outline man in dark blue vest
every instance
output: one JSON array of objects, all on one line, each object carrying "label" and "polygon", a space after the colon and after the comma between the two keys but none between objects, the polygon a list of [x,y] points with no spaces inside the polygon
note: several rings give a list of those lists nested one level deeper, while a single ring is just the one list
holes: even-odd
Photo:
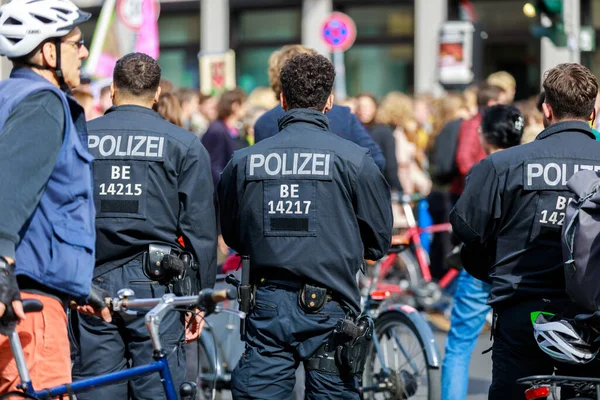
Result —
[{"label": "man in dark blue vest", "polygon": [[[381,170],[385,167],[385,162],[382,151],[354,114],[353,115],[348,107],[333,105],[326,115],[328,119],[330,130],[337,135],[341,137],[349,140],[369,150],[375,162]],[[270,58],[268,71],[270,84],[278,100],[281,93],[280,71],[285,63],[298,54],[305,54],[316,55],[315,51],[300,45],[288,45],[273,53]],[[278,119],[285,115],[285,110],[278,104],[276,107],[265,113],[262,117],[258,119],[254,126],[256,143],[269,137],[273,136],[279,132]]]},{"label": "man in dark blue vest", "polygon": [[[70,350],[67,329],[66,306],[72,299],[82,304],[88,301],[95,256],[95,237],[91,163],[92,157],[87,149],[87,135],[83,108],[64,92],[79,85],[81,63],[88,55],[78,24],[89,19],[90,14],[81,11],[69,0],[14,0],[0,8],[0,54],[8,57],[14,66],[9,79],[0,83],[0,147],[4,151],[0,161],[0,185],[3,189],[0,205],[0,313],[6,313],[0,321],[0,333],[7,334],[14,329],[15,319],[11,302],[20,298],[40,300],[44,307],[42,312],[29,315],[15,328],[25,345],[26,360],[35,388],[47,387],[70,382]],[[5,350],[0,356],[0,393],[15,389],[19,379],[11,353]],[[94,304],[97,309],[102,308],[104,320],[110,320],[109,311],[98,302]],[[0,347],[7,349],[6,337],[0,337]],[[43,357],[43,362],[33,362],[36,358]],[[16,311],[17,316],[23,318],[22,311]]]}]

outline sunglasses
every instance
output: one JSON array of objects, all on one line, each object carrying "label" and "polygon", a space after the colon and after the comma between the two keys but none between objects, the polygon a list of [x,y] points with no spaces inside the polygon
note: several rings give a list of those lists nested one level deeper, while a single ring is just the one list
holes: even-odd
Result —
[{"label": "sunglasses", "polygon": [[82,45],[83,47],[85,43],[83,36],[82,38],[76,41],[62,40],[61,43],[67,43],[76,46],[77,50],[81,49]]}]

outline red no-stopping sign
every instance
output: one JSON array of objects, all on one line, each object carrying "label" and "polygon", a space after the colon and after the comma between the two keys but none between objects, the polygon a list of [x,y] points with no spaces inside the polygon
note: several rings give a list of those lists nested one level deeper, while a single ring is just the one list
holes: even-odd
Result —
[{"label": "red no-stopping sign", "polygon": [[322,27],[321,34],[322,38],[329,47],[331,51],[346,51],[352,46],[356,38],[356,26],[353,20],[346,14],[339,12],[333,12],[325,21]]}]

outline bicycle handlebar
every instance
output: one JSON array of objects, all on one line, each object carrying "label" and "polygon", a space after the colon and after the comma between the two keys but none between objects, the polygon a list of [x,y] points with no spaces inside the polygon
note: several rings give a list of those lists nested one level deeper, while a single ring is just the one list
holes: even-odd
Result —
[{"label": "bicycle handlebar", "polygon": [[211,309],[218,303],[228,300],[234,300],[237,296],[236,290],[233,288],[219,290],[211,289],[203,289],[197,296],[175,296],[171,294],[167,294],[160,298],[145,298],[139,299],[131,298],[134,292],[129,292],[118,298],[106,298],[106,305],[113,311],[133,311],[151,307],[155,307],[161,303],[168,304],[174,307],[181,306],[196,306],[202,310],[207,311]]},{"label": "bicycle handlebar", "polygon": [[[217,290],[211,289],[203,289],[197,296],[176,296],[171,293],[166,294],[160,298],[151,298],[137,299],[133,298],[136,294],[130,289],[121,289],[118,293],[119,297],[106,299],[107,306],[113,311],[123,311],[127,313],[136,313],[135,310],[152,307],[151,310],[145,313],[145,323],[152,341],[155,352],[162,352],[159,331],[160,324],[166,314],[177,307],[186,306],[186,307],[195,306],[205,312],[205,316],[216,310],[217,303],[236,298],[236,292],[233,288]],[[229,311],[236,314],[241,319],[246,317],[245,312],[223,309],[223,311]]]},{"label": "bicycle handlebar", "polygon": [[233,287],[228,289],[215,290],[213,289],[206,289],[202,290],[198,296],[198,304],[201,309],[205,308],[209,309],[216,304],[228,300],[235,300],[237,297],[237,292]]},{"label": "bicycle handlebar", "polygon": [[397,193],[392,195],[392,201],[398,203],[404,204],[414,202],[418,202],[426,198],[426,196],[419,193],[409,194],[401,194]]}]

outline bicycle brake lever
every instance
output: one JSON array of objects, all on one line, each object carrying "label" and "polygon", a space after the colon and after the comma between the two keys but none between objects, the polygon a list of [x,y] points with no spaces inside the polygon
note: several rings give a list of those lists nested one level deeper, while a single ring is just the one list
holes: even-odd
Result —
[{"label": "bicycle brake lever", "polygon": [[223,312],[231,314],[241,319],[245,319],[247,314],[241,311],[222,307],[218,306],[214,308],[214,313],[216,313]]},{"label": "bicycle brake lever", "polygon": [[109,308],[111,312],[118,313],[135,316],[146,315],[134,310],[128,310],[125,305],[123,308],[123,299],[117,298],[105,298],[106,303]]},{"label": "bicycle brake lever", "polygon": [[240,280],[239,280],[232,274],[228,274],[225,279],[226,283],[227,283],[234,286],[234,287],[239,288],[239,287],[241,284]]}]

